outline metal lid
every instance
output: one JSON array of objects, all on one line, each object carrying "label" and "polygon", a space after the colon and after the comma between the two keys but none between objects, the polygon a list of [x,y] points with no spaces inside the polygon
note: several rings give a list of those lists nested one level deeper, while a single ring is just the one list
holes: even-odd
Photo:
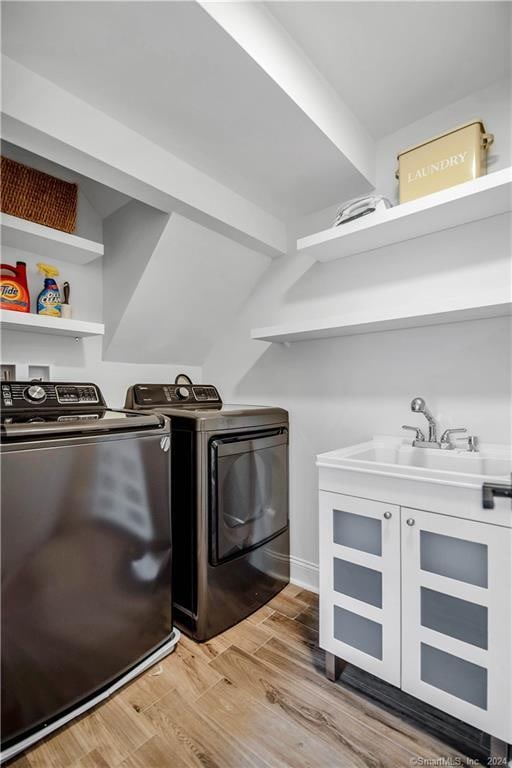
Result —
[{"label": "metal lid", "polygon": [[85,415],[79,414],[58,415],[44,410],[40,412],[40,420],[28,420],[18,421],[19,412],[12,412],[7,416],[3,415],[0,432],[4,440],[17,439],[28,437],[49,439],[53,437],[89,434],[101,434],[117,432],[130,432],[144,430],[159,430],[165,427],[169,428],[169,423],[161,413],[141,413],[119,409],[106,409],[96,414],[96,418],[92,418],[90,414]]},{"label": "metal lid", "polygon": [[[472,125],[480,125],[482,135],[487,135],[483,121],[479,120],[473,120],[443,133],[437,135],[427,140],[421,142],[400,152],[397,156],[397,160],[403,155],[429,144],[451,134],[459,131]],[[493,136],[490,133],[489,136]]]},{"label": "metal lid", "polygon": [[220,407],[207,409],[162,407],[153,409],[171,418],[171,429],[176,428],[210,433],[224,431],[250,429],[258,429],[265,426],[276,425],[286,425],[288,421],[288,414],[286,410],[277,407],[267,406],[228,404],[224,404]]}]

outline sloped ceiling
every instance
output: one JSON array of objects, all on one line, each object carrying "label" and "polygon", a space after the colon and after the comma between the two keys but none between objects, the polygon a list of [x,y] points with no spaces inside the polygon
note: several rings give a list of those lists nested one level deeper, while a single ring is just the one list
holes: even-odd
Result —
[{"label": "sloped ceiling", "polygon": [[196,2],[43,2],[2,2],[2,46],[4,54],[61,87],[164,148],[279,218],[293,217],[368,190],[368,184],[313,122]]},{"label": "sloped ceiling", "polygon": [[104,222],[106,248],[104,294],[104,317],[106,328],[104,359],[144,363],[168,363],[174,361],[191,365],[201,365],[214,343],[236,315],[270,262],[270,258],[244,248],[238,244],[177,214],[163,214],[133,201]]},{"label": "sloped ceiling", "polygon": [[[3,2],[3,48],[7,55],[164,148],[274,215],[290,219],[362,193],[361,176],[350,169],[336,147],[258,65],[201,7],[192,2],[42,2]],[[510,62],[507,40],[510,3],[326,3],[268,3],[268,11],[311,66],[315,68],[376,139],[503,75]],[[235,318],[268,265],[270,259],[176,214],[163,212],[107,194],[96,196],[103,211],[105,244],[104,279],[105,360],[199,365]],[[84,193],[93,196],[83,179]]]},{"label": "sloped ceiling", "polygon": [[375,138],[380,138],[491,84],[508,76],[511,68],[510,45],[512,6],[511,2],[471,2],[444,0],[440,2],[375,2],[314,0],[309,2],[273,0],[265,4],[269,11],[284,27],[344,101],[362,121]]},{"label": "sloped ceiling", "polygon": [[[158,144],[283,220],[311,212],[364,192],[367,187],[324,133],[201,6],[192,2],[2,2],[3,53]],[[510,2],[314,2],[208,3],[204,6],[263,6],[306,63],[332,88],[333,95],[349,108],[365,130],[378,139],[505,76],[510,67]],[[257,40],[264,49],[269,39]]]}]

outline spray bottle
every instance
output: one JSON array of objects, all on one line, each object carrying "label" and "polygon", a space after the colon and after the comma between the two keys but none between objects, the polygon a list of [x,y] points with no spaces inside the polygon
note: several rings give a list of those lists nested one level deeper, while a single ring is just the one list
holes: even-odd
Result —
[{"label": "spray bottle", "polygon": [[42,263],[38,263],[36,268],[45,276],[43,289],[39,294],[37,300],[37,313],[56,317],[61,317],[61,297],[59,288],[54,278],[59,275],[59,270],[52,266]]}]

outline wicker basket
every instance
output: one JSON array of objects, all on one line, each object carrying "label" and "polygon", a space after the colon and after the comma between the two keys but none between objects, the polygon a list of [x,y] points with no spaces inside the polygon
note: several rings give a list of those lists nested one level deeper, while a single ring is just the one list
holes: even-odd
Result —
[{"label": "wicker basket", "polygon": [[0,209],[5,213],[66,232],[72,233],[76,227],[77,195],[77,184],[66,182],[2,156],[1,161],[1,184]]}]

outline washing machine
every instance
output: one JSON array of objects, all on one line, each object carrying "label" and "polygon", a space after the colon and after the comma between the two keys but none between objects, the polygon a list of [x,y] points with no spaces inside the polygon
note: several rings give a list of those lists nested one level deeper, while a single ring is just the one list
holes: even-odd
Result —
[{"label": "washing machine", "polygon": [[170,422],[158,413],[143,414],[108,408],[98,386],[92,383],[2,381],[0,386],[1,414],[0,430],[1,486],[1,655],[2,689],[0,762],[9,759],[93,707],[173,650],[180,636],[172,624],[172,549],[170,503]]},{"label": "washing machine", "polygon": [[174,384],[137,384],[129,388],[124,407],[137,411],[158,412],[171,418],[171,500],[173,535],[173,591],[175,624],[196,641],[204,641],[232,626],[264,605],[289,582],[289,518],[288,463],[289,426],[287,411],[276,407],[224,404],[215,385],[195,385],[186,376],[179,376]]}]

